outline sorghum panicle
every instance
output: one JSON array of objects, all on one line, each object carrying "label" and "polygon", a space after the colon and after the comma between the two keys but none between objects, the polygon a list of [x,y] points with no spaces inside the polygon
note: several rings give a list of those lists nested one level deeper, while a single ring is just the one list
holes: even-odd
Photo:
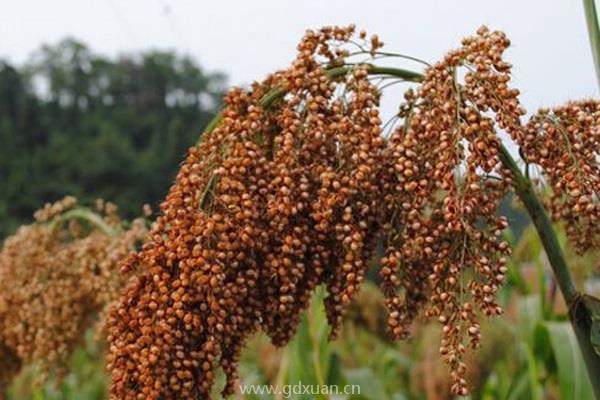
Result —
[{"label": "sorghum panicle", "polygon": [[548,208],[554,220],[565,222],[566,232],[577,250],[581,253],[592,248],[597,248],[600,244],[600,169],[598,161],[600,157],[600,105],[597,100],[584,100],[551,109],[541,109],[531,118],[524,130],[525,136],[520,144],[527,162],[540,167],[544,177],[547,181],[552,194],[548,201]]},{"label": "sorghum panicle", "polygon": [[112,236],[94,224],[66,217],[68,212],[76,207],[76,200],[70,196],[61,201],[47,206],[35,213],[36,222],[22,227],[12,236],[5,240],[0,253],[0,365],[1,374],[0,392],[23,365],[36,364],[42,371],[42,381],[51,370],[60,378],[76,345],[81,343],[84,332],[98,320],[100,330],[104,322],[103,313],[118,298],[127,277],[119,273],[119,263],[147,233],[143,221],[134,221],[128,229],[121,229],[114,204],[102,203],[102,209],[92,215],[116,233]]},{"label": "sorghum panicle", "polygon": [[[326,284],[329,294],[325,302],[334,337],[344,309],[362,282],[375,239],[379,158],[383,146],[378,108],[379,95],[364,67],[358,66],[345,78],[334,80],[327,77],[325,67],[340,64],[347,51],[342,48],[354,33],[354,27],[308,31],[298,48],[298,56],[290,68],[276,73],[246,91],[235,87],[226,97],[222,121],[214,131],[205,134],[199,146],[192,149],[161,209],[162,214],[151,234],[151,242],[127,263],[126,270],[135,269],[137,277],[111,318],[109,366],[113,375],[112,398],[208,397],[215,378],[215,369],[220,365],[228,376],[224,394],[232,394],[237,376],[237,363],[245,339],[260,328],[279,346],[290,340],[317,284]],[[273,88],[285,88],[287,95],[266,111],[260,99]]]},{"label": "sorghum panicle", "polygon": [[[383,220],[387,246],[385,257],[381,261],[381,286],[389,312],[389,324],[394,338],[407,338],[412,321],[423,311],[426,316],[437,318],[443,326],[441,353],[451,368],[454,381],[453,393],[467,394],[467,387],[463,376],[467,368],[462,360],[465,349],[464,337],[468,337],[471,347],[477,347],[480,337],[476,309],[487,315],[501,314],[501,310],[494,296],[505,278],[508,245],[501,237],[508,221],[497,213],[499,202],[506,193],[511,180],[509,174],[502,168],[499,158],[500,140],[496,132],[499,126],[518,133],[523,112],[516,98],[517,92],[507,87],[511,67],[502,60],[502,53],[509,44],[503,33],[489,31],[483,27],[475,37],[465,39],[461,48],[447,54],[444,59],[427,70],[422,84],[415,92],[409,91],[400,112],[406,120],[391,137],[385,151],[386,172],[383,180],[386,210]],[[465,69],[464,81],[459,80],[461,69]],[[491,110],[496,117],[496,121],[489,116]]]},{"label": "sorghum panicle", "polygon": [[[351,45],[362,41],[361,53],[375,55],[382,42],[348,26],[308,31],[298,46],[298,55],[289,68],[275,73],[248,89],[234,88],[227,94],[221,121],[213,131],[205,133],[199,146],[190,149],[143,249],[127,260],[123,269],[135,275],[110,317],[108,366],[112,374],[111,397],[115,399],[164,398],[209,398],[219,366],[228,378],[222,395],[233,394],[237,378],[237,364],[246,338],[261,329],[280,347],[291,339],[317,285],[326,286],[325,310],[335,338],[345,310],[362,283],[378,239],[384,240],[385,254],[380,263],[381,286],[389,313],[388,324],[394,339],[408,338],[410,325],[419,314],[436,319],[443,325],[440,351],[451,369],[454,394],[467,394],[463,356],[468,346],[477,347],[481,338],[478,313],[490,316],[502,313],[495,296],[506,276],[509,248],[502,236],[508,220],[498,214],[499,203],[510,187],[511,175],[501,166],[499,130],[505,131],[536,158],[540,128],[520,124],[524,111],[518,100],[519,90],[510,87],[510,65],[501,58],[510,43],[504,34],[483,28],[426,71],[423,83],[407,92],[399,114],[403,121],[387,141],[383,141],[379,111],[380,92],[369,78],[369,64],[355,64],[344,77],[330,78],[327,69],[347,64]],[[585,103],[555,113],[577,119],[580,128],[568,128],[574,143],[597,145],[596,106]],[[577,165],[587,171],[592,159],[591,151],[577,147],[582,164],[564,161],[578,184],[568,183],[573,200],[564,207],[589,209],[587,199],[597,187],[597,180],[581,181],[570,166]],[[595,222],[597,209],[584,217]],[[286,92],[275,101],[272,96]]]}]

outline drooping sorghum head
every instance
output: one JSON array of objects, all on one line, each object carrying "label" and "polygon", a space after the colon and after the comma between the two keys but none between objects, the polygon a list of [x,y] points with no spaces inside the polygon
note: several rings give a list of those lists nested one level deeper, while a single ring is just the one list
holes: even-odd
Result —
[{"label": "drooping sorghum head", "polygon": [[[247,90],[235,88],[227,95],[222,120],[214,131],[205,133],[200,144],[191,151],[164,203],[150,241],[139,254],[129,260],[126,269],[136,270],[136,280],[128,287],[119,308],[111,315],[109,367],[113,374],[112,398],[163,397],[196,398],[209,396],[217,367],[221,366],[229,379],[223,393],[232,393],[236,379],[236,366],[245,338],[261,328],[280,346],[292,337],[301,316],[317,284],[328,286],[327,315],[336,332],[343,310],[364,277],[375,236],[379,158],[383,146],[378,109],[379,93],[369,80],[365,66],[357,66],[346,76],[335,80],[327,77],[326,67],[341,64],[346,51],[343,47],[354,33],[354,27],[308,31],[298,47],[298,56],[289,68],[276,73]],[[286,95],[266,110],[264,95],[273,88],[285,89]]]},{"label": "drooping sorghum head", "polygon": [[[53,370],[60,379],[74,347],[82,342],[84,332],[98,320],[102,326],[104,321],[103,314],[111,303],[117,299],[126,279],[119,271],[119,261],[135,248],[135,243],[143,238],[146,230],[142,221],[134,221],[129,228],[124,229],[115,213],[116,208],[109,203],[96,213],[76,207],[75,198],[68,197],[61,201],[47,206],[35,214],[37,222],[22,227],[4,241],[0,254],[0,351],[2,355],[2,374],[17,373],[22,365],[36,364],[44,374]],[[2,382],[7,385],[11,379],[8,375]]]},{"label": "drooping sorghum head", "polygon": [[494,296],[505,277],[508,245],[501,237],[508,222],[496,212],[499,202],[507,191],[511,178],[501,166],[499,158],[500,141],[496,130],[501,127],[517,136],[520,132],[520,116],[523,112],[516,98],[516,91],[507,87],[511,67],[502,60],[502,54],[509,43],[504,34],[481,28],[476,36],[463,40],[463,47],[447,54],[444,59],[427,70],[422,84],[414,91],[406,92],[406,102],[400,109],[405,121],[389,139],[384,156],[386,170],[382,181],[386,207],[383,222],[387,251],[381,262],[381,284],[389,311],[389,325],[394,338],[405,338],[414,319],[422,312],[429,317],[436,317],[443,326],[441,353],[451,367],[454,384],[451,390],[457,394],[466,394],[468,390],[463,376],[467,368],[462,359],[466,348],[464,338],[468,337],[472,348],[478,345],[480,336],[476,313],[478,309],[487,315],[499,314],[501,310]]},{"label": "drooping sorghum head", "polygon": [[600,104],[595,100],[584,100],[551,109],[541,109],[531,118],[524,130],[525,135],[521,144],[522,152],[529,163],[539,166],[550,188],[552,194],[548,200],[548,207],[554,220],[565,222],[567,235],[579,252],[583,252],[591,248],[597,248],[600,244],[600,169],[598,161],[600,156]]},{"label": "drooping sorghum head", "polygon": [[504,34],[483,28],[427,71],[421,85],[407,92],[401,111],[402,122],[387,141],[383,140],[379,108],[380,92],[369,77],[369,64],[353,64],[344,75],[332,77],[332,69],[348,66],[349,46],[356,40],[371,47],[359,46],[361,54],[378,55],[379,38],[354,33],[354,28],[327,27],[317,31],[307,31],[291,66],[246,89],[234,88],[227,95],[220,123],[191,149],[165,201],[147,244],[125,263],[124,269],[135,274],[116,309],[111,312],[108,366],[112,374],[111,396],[115,399],[160,398],[209,398],[219,366],[228,378],[223,394],[232,394],[237,377],[237,362],[246,338],[261,329],[279,346],[289,342],[316,286],[323,285],[328,290],[324,308],[335,338],[345,309],[362,283],[379,239],[386,249],[380,265],[381,285],[389,312],[389,326],[394,338],[406,338],[411,323],[419,313],[436,318],[444,325],[440,351],[452,369],[454,394],[466,394],[464,355],[466,344],[476,348],[480,338],[478,312],[493,316],[502,312],[494,297],[505,278],[508,246],[501,236],[508,223],[496,210],[512,179],[500,163],[498,129],[504,129],[517,143],[525,138],[517,89],[509,87],[511,66],[501,58],[509,43]]}]

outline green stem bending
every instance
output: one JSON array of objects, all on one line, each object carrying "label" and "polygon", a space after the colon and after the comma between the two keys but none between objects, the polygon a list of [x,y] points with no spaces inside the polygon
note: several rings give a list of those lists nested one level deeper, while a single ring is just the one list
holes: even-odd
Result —
[{"label": "green stem bending", "polygon": [[[400,68],[386,67],[367,64],[366,66],[369,74],[375,75],[392,76],[410,82],[419,82],[423,80],[423,75],[416,72]],[[286,88],[280,87],[271,90],[261,99],[260,104],[266,109],[282,98],[287,92]],[[331,78],[337,78],[347,74],[355,67],[351,66],[339,66],[326,69],[325,74]],[[204,134],[208,133],[212,132],[221,121],[223,116],[221,111],[207,124],[203,135],[200,136],[197,145],[202,142]]]},{"label": "green stem bending", "polygon": [[584,9],[590,44],[598,83],[600,86],[600,29],[598,25],[598,17],[595,4],[595,0],[583,0]]},{"label": "green stem bending", "polygon": [[[505,147],[501,145],[500,154],[500,159],[503,165],[512,173],[514,190],[525,206],[537,231],[560,289],[569,307],[569,317],[583,355],[596,398],[600,400],[600,356],[596,353],[591,340],[592,326],[592,312],[587,302],[583,300],[587,297],[576,290],[568,265],[558,241],[552,224],[544,207],[535,193],[530,180],[524,176],[517,164]],[[403,69],[368,65],[368,73],[375,75],[382,75],[393,76],[411,82],[421,82],[424,78],[423,74]],[[274,88],[261,99],[261,105],[267,108],[286,95],[286,88]],[[593,48],[597,71],[600,71],[600,34],[594,18],[594,44]],[[340,66],[326,70],[327,75],[332,78],[343,76],[352,70],[352,66]],[[206,127],[205,133],[209,133],[218,125],[222,118],[222,114],[218,114]],[[593,7],[593,0],[584,0],[584,4],[590,3]],[[592,14],[596,18],[595,6]],[[598,76],[600,83],[600,72]],[[201,137],[198,143],[202,141]]]},{"label": "green stem bending", "polygon": [[68,221],[70,219],[77,219],[84,220],[90,223],[102,231],[109,236],[113,236],[116,234],[116,230],[108,224],[99,216],[95,213],[87,208],[80,207],[64,212],[57,221],[57,223]]},{"label": "green stem bending", "polygon": [[507,149],[503,145],[500,150],[500,159],[504,166],[509,169],[513,177],[513,186],[517,195],[523,203],[537,231],[543,246],[559,287],[569,308],[569,316],[583,356],[596,398],[600,400],[600,356],[596,353],[591,340],[592,326],[593,322],[591,309],[584,301],[584,296],[576,290],[570,271],[550,220],[544,207],[535,193],[530,180],[525,177]]}]

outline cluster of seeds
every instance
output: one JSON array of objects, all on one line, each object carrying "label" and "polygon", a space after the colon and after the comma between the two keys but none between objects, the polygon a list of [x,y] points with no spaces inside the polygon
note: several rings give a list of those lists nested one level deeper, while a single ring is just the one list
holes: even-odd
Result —
[{"label": "cluster of seeds", "polygon": [[531,119],[525,127],[522,148],[528,162],[540,166],[553,194],[548,200],[548,209],[555,220],[565,222],[567,235],[578,251],[583,252],[591,248],[597,248],[600,244],[600,167],[598,162],[600,155],[600,104],[595,99],[569,103],[564,106],[551,109],[541,109]]},{"label": "cluster of seeds", "polygon": [[6,385],[22,365],[36,364],[42,373],[42,380],[49,371],[55,372],[58,379],[64,373],[71,354],[77,344],[81,343],[84,332],[98,320],[103,321],[102,314],[111,303],[118,299],[126,278],[118,272],[119,262],[135,249],[136,242],[141,241],[147,232],[143,220],[136,221],[127,229],[121,227],[121,223],[115,213],[116,207],[108,203],[98,203],[101,208],[97,213],[78,207],[74,198],[68,197],[61,201],[47,206],[35,214],[37,222],[22,227],[12,236],[6,239],[0,253],[0,366],[2,372],[0,383]]},{"label": "cluster of seeds", "polygon": [[[276,73],[247,91],[235,88],[227,96],[221,122],[214,131],[205,133],[199,146],[191,150],[168,195],[149,242],[140,253],[128,260],[125,269],[138,271],[121,304],[111,315],[109,367],[113,374],[112,398],[209,398],[215,377],[215,368],[222,367],[228,379],[222,394],[233,393],[237,379],[237,364],[245,339],[259,329],[267,333],[276,344],[283,345],[290,340],[317,284],[327,286],[326,312],[336,334],[344,309],[363,280],[376,235],[379,158],[383,146],[378,108],[379,94],[369,79],[366,67],[357,66],[341,79],[329,79],[325,68],[340,64],[344,45],[352,36],[354,27],[308,31],[298,48],[298,56],[290,68]],[[270,89],[285,89],[286,94],[268,108]]]},{"label": "cluster of seeds", "polygon": [[[210,398],[217,368],[222,368],[227,378],[222,395],[233,393],[237,378],[237,363],[246,338],[260,330],[268,334],[276,345],[284,345],[294,335],[301,315],[317,285],[326,286],[325,310],[334,338],[348,304],[359,289],[380,241],[385,254],[380,261],[381,288],[389,311],[388,324],[394,340],[408,337],[411,322],[421,313],[443,323],[441,352],[452,371],[453,394],[467,394],[463,357],[467,346],[477,347],[481,339],[478,312],[490,316],[503,312],[494,297],[505,278],[509,245],[501,238],[508,221],[497,213],[498,204],[510,188],[511,176],[500,162],[501,143],[496,131],[503,129],[520,145],[532,135],[519,121],[525,112],[518,102],[519,91],[509,86],[511,66],[501,58],[510,43],[503,33],[482,29],[426,72],[420,87],[407,91],[399,115],[403,120],[387,141],[383,139],[378,107],[380,94],[370,77],[371,65],[349,64],[350,46],[360,42],[360,54],[376,55],[381,44],[376,36],[370,40],[350,27],[307,31],[290,68],[277,72],[246,90],[235,88],[228,93],[219,125],[204,134],[198,146],[191,149],[167,197],[146,246],[124,263],[124,270],[135,275],[110,317],[108,368],[112,374],[111,396],[115,399]],[[580,105],[576,115],[582,127],[569,133],[574,135],[598,138],[588,105]],[[578,185],[580,195],[590,195],[591,180]],[[583,158],[591,166],[589,149]],[[331,73],[346,67],[344,75]]]},{"label": "cluster of seeds", "polygon": [[[464,376],[467,367],[462,360],[465,350],[464,337],[468,336],[470,347],[478,347],[480,337],[477,309],[489,316],[502,313],[494,295],[505,279],[508,244],[502,240],[502,232],[507,226],[506,218],[497,215],[497,208],[511,181],[510,176],[500,163],[499,154],[501,144],[497,132],[497,125],[517,134],[520,130],[520,116],[523,112],[516,98],[517,92],[508,88],[510,68],[501,58],[508,44],[505,34],[481,28],[476,37],[465,39],[461,48],[446,55],[445,59],[427,70],[422,85],[414,92],[409,90],[400,111],[406,122],[394,132],[387,144],[384,157],[386,170],[383,178],[386,212],[382,221],[386,240],[386,255],[381,261],[381,286],[389,312],[389,324],[394,338],[407,338],[413,321],[422,311],[429,317],[436,317],[443,325],[441,353],[451,367],[454,383],[452,391],[457,394],[467,394],[467,388]],[[459,79],[461,69],[466,70],[463,83]],[[496,115],[496,122],[487,114]]]}]

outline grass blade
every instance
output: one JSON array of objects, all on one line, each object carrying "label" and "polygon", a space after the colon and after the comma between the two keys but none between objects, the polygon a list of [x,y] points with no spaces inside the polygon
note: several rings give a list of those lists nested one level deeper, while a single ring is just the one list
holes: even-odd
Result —
[{"label": "grass blade", "polygon": [[600,85],[600,29],[598,25],[598,18],[595,4],[595,0],[583,0],[586,21],[591,48],[593,57],[598,84]]}]

